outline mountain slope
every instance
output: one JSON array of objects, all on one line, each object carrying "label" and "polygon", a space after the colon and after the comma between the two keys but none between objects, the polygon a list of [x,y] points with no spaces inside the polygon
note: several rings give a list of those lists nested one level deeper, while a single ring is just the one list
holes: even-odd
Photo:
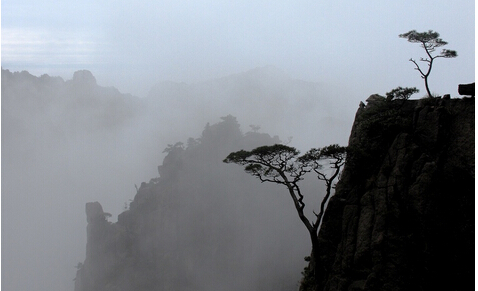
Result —
[{"label": "mountain slope", "polygon": [[474,98],[456,99],[425,99],[421,100],[388,102],[379,98],[360,109],[357,113],[349,144],[351,151],[335,195],[329,202],[320,233],[323,269],[325,279],[317,290],[471,290],[474,283],[474,166]]},{"label": "mountain slope", "polygon": [[278,138],[255,132],[241,133],[235,118],[230,115],[222,118],[222,122],[207,126],[199,139],[189,139],[186,145],[179,143],[170,146],[162,164],[158,169],[160,176],[142,184],[127,210],[118,216],[118,222],[111,224],[105,220],[105,215],[99,203],[87,203],[86,210],[88,223],[87,232],[88,237],[86,259],[77,272],[75,291],[98,290],[288,290],[296,288],[300,270],[305,263],[302,259],[309,249],[307,237],[285,192],[279,187],[262,185],[239,168],[229,166],[222,162],[229,152],[245,148],[251,149],[260,145],[279,143]]}]

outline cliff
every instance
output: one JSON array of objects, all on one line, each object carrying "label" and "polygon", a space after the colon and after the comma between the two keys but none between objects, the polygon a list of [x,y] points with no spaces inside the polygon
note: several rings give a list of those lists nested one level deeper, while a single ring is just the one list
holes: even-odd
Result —
[{"label": "cliff", "polygon": [[[474,165],[474,98],[456,99],[429,99],[387,102],[382,98],[371,98],[366,106],[362,105],[357,112],[349,142],[350,153],[341,178],[337,185],[335,196],[330,200],[319,235],[324,276],[322,284],[317,290],[337,291],[360,290],[472,290],[474,282]],[[306,283],[301,288],[307,289]]]},{"label": "cliff", "polygon": [[[474,98],[457,99],[387,100],[375,95],[358,109],[350,137],[347,161],[335,193],[328,204],[319,235],[323,280],[320,286],[313,286],[306,270],[300,290],[354,291],[363,290],[467,290],[474,284]],[[176,143],[165,150],[168,154],[158,169],[159,177],[141,185],[128,209],[118,216],[118,223],[109,223],[99,203],[87,203],[86,208],[88,224],[86,258],[78,267],[74,291],[139,290],[290,290],[296,289],[298,278],[294,277],[306,262],[297,262],[310,251],[310,244],[287,196],[277,195],[283,192],[273,185],[259,184],[239,168],[225,166],[221,161],[229,152],[280,142],[277,138],[255,132],[242,134],[234,117],[226,116],[219,124],[207,125],[199,139],[189,139],[187,145]]]},{"label": "cliff", "polygon": [[280,143],[279,139],[263,133],[253,132],[242,133],[236,119],[226,115],[221,122],[206,126],[200,138],[191,138],[184,144],[180,142],[167,146],[167,154],[158,170],[159,177],[141,184],[133,200],[125,211],[119,215],[116,223],[109,222],[99,202],[86,203],[87,235],[86,257],[83,263],[79,264],[75,282],[75,291],[182,290],[288,290],[295,289],[300,279],[300,270],[305,264],[303,257],[309,252],[309,245],[286,195],[278,195],[281,189],[262,185],[239,168],[229,166],[221,161],[231,152],[242,148],[251,149],[261,145]]}]

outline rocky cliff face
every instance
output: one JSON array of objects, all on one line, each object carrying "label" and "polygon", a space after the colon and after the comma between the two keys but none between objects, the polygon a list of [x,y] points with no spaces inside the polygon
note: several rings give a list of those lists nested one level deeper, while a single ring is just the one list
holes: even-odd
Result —
[{"label": "rocky cliff face", "polygon": [[474,167],[474,99],[429,99],[387,102],[382,98],[373,98],[358,110],[349,143],[351,152],[334,196],[329,202],[320,233],[321,249],[325,278],[318,290],[336,291],[359,290],[472,290],[474,282]]},{"label": "rocky cliff face", "polygon": [[177,143],[164,150],[169,153],[158,168],[159,177],[141,184],[129,208],[119,215],[116,223],[110,223],[100,204],[96,202],[86,204],[87,226],[86,258],[83,264],[79,264],[75,282],[75,291],[183,290],[290,290],[296,288],[300,278],[300,271],[306,263],[302,260],[309,250],[308,241],[286,195],[277,195],[283,190],[263,185],[237,167],[232,167],[221,162],[229,153],[243,148],[251,149],[261,145],[279,143],[279,138],[251,131],[243,135],[234,117],[226,116],[219,124],[207,125],[200,139],[189,138],[187,144]]}]

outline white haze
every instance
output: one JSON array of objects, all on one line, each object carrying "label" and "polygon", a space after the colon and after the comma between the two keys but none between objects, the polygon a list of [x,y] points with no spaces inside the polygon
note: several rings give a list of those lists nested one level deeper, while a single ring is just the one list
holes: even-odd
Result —
[{"label": "white haze", "polygon": [[[332,143],[346,144],[355,112],[360,101],[375,93],[382,94],[400,85],[420,88],[419,98],[425,93],[423,82],[408,59],[423,56],[421,48],[397,36],[411,29],[438,31],[449,44],[446,48],[458,50],[458,59],[437,59],[430,80],[432,92],[456,95],[457,84],[474,82],[474,1],[402,1],[395,3],[380,1],[322,3],[309,0],[301,4],[291,1],[245,1],[229,4],[206,1],[160,1],[148,3],[103,1],[61,1],[3,0],[2,5],[2,68],[17,71],[27,70],[36,76],[47,74],[70,80],[74,71],[86,69],[91,71],[101,86],[113,86],[142,100],[156,100],[143,113],[116,128],[101,127],[78,130],[63,123],[56,133],[50,127],[66,118],[75,110],[56,103],[42,105],[29,100],[20,107],[4,102],[4,80],[2,80],[2,289],[7,290],[73,290],[74,266],[84,259],[86,243],[86,221],[84,206],[87,201],[99,201],[115,218],[136,192],[134,186],[157,176],[157,166],[161,164],[165,146],[199,136],[206,123],[215,123],[228,114],[236,116],[245,133],[251,125],[260,125],[262,131],[277,136],[302,150]],[[32,127],[21,131],[11,131],[16,127],[5,123],[5,111]],[[35,88],[25,87],[24,96],[34,96]],[[32,117],[39,107],[45,110]],[[264,92],[258,84],[268,84]],[[174,90],[188,93],[175,95]],[[269,88],[278,88],[272,94]]]},{"label": "white haze", "polygon": [[[291,145],[303,150],[332,143],[346,144],[356,106],[350,110],[333,104],[342,98],[334,89],[322,84],[294,80],[276,67],[267,66],[193,85],[182,83],[162,82],[153,88],[148,97],[142,99],[121,94],[113,89],[101,87],[87,72],[78,72],[76,79],[66,81],[46,76],[33,76],[25,72],[21,73],[4,72],[2,82],[2,245],[3,251],[2,286],[7,290],[29,289],[44,290],[68,290],[73,288],[74,266],[84,260],[86,243],[86,220],[84,208],[86,202],[99,201],[105,210],[113,215],[112,222],[135,195],[135,186],[158,176],[157,166],[161,164],[165,147],[178,141],[186,143],[189,137],[198,138],[207,123],[213,124],[221,121],[220,117],[231,114],[237,117],[243,132],[251,131],[250,125],[261,126],[260,131],[279,136]],[[309,253],[306,230],[299,241],[296,235],[289,239],[281,232],[288,233],[287,225],[275,225],[284,239],[276,246],[301,245],[302,249],[296,257],[299,267],[288,274],[300,278],[302,257]],[[251,245],[259,248],[268,242],[251,237]],[[272,202],[263,214],[274,213],[277,209]],[[286,262],[277,262],[281,267],[285,264],[298,265],[290,259]],[[288,201],[285,191],[280,201]],[[300,225],[299,220],[294,217],[291,222]],[[293,212],[293,204],[285,206]],[[127,101],[110,103],[115,99]],[[132,108],[131,115],[125,108]],[[262,187],[257,180],[256,188]]]}]

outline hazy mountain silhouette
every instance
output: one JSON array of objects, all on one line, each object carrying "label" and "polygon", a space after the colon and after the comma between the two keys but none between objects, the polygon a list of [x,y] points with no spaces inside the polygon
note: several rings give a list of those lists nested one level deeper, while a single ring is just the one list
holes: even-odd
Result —
[{"label": "hazy mountain silhouette", "polygon": [[[266,132],[273,134],[279,134],[284,137],[293,136],[297,146],[306,148],[313,144],[324,144],[336,142],[345,143],[348,137],[347,133],[353,120],[353,111],[349,117],[344,112],[343,108],[338,107],[338,100],[347,96],[337,96],[333,89],[323,84],[292,79],[280,70],[272,66],[267,66],[209,81],[195,84],[168,82],[162,82],[153,87],[147,98],[149,108],[156,112],[158,119],[169,113],[180,114],[188,113],[184,117],[199,121],[198,126],[208,122],[209,116],[222,116],[230,114],[249,124],[259,125]],[[296,134],[302,131],[306,134]]]},{"label": "hazy mountain silhouette", "polygon": [[[285,190],[275,185],[263,185],[238,168],[222,163],[222,159],[231,151],[243,148],[254,148],[261,145],[279,143],[279,139],[263,133],[252,132],[242,133],[235,117],[228,115],[218,123],[206,126],[198,139],[191,139],[185,144],[177,143],[167,148],[168,153],[159,169],[159,177],[151,179],[149,183],[142,183],[127,210],[118,216],[118,222],[112,225],[105,222],[102,210],[90,210],[99,206],[87,205],[88,237],[86,258],[76,277],[76,291],[113,289],[118,290],[178,290],[290,290],[296,288],[300,277],[300,271],[305,265],[303,258],[309,251],[308,240]],[[309,201],[317,198],[308,196]],[[313,196],[320,195],[315,190]]]},{"label": "hazy mountain silhouette", "polygon": [[[122,211],[125,203],[135,195],[134,186],[157,175],[157,167],[165,157],[164,148],[180,140],[186,144],[189,137],[194,137],[204,130],[206,123],[215,124],[221,117],[231,114],[243,125],[242,132],[247,132],[250,125],[255,125],[257,130],[279,136],[285,141],[293,135],[291,145],[306,148],[325,145],[332,142],[346,141],[349,130],[348,121],[340,114],[334,114],[341,109],[331,107],[334,96],[328,94],[325,85],[291,79],[275,67],[265,67],[197,84],[163,82],[154,87],[145,99],[122,93],[112,87],[104,87],[98,84],[93,74],[87,71],[75,72],[71,80],[44,75],[38,77],[25,72],[12,72],[2,69],[2,190],[3,278],[2,287],[24,285],[26,289],[45,288],[63,290],[71,287],[71,268],[84,258],[85,235],[84,204],[89,201],[101,201],[103,207],[115,217]],[[17,278],[24,273],[33,274],[31,280],[19,282]],[[43,268],[47,261],[50,268]]]}]

